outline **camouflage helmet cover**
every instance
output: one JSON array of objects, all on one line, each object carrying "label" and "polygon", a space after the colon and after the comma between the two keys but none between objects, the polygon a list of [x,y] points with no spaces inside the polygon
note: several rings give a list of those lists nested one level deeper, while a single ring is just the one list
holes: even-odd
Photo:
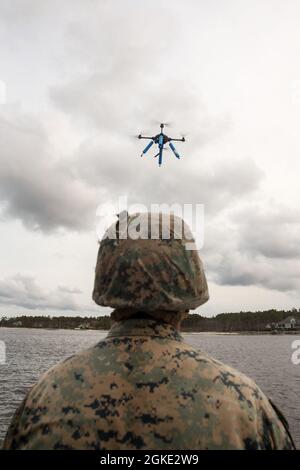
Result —
[{"label": "camouflage helmet cover", "polygon": [[175,311],[194,309],[207,301],[209,297],[207,284],[201,260],[196,249],[187,249],[189,243],[195,245],[190,229],[182,219],[172,214],[146,213],[140,213],[129,215],[125,212],[126,216],[121,218],[108,229],[100,243],[96,267],[93,300],[101,306],[108,306],[116,309],[125,308],[146,311],[162,310]]}]

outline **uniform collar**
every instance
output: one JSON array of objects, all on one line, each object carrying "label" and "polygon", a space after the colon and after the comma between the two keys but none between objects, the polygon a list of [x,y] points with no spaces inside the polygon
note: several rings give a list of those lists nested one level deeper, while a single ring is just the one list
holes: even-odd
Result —
[{"label": "uniform collar", "polygon": [[122,336],[145,336],[153,338],[154,337],[165,339],[180,341],[183,341],[183,338],[179,331],[173,326],[171,324],[159,321],[152,319],[147,319],[143,318],[139,319],[135,318],[136,319],[128,319],[118,322],[114,323],[108,333],[107,338]]}]

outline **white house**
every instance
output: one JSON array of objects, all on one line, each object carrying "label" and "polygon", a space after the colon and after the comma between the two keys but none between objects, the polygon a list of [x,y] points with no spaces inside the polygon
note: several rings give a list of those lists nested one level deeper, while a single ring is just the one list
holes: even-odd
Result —
[{"label": "white house", "polygon": [[299,327],[300,329],[300,320],[297,319],[293,316],[288,316],[288,317],[276,323],[272,323],[272,328],[279,329],[294,329]]}]

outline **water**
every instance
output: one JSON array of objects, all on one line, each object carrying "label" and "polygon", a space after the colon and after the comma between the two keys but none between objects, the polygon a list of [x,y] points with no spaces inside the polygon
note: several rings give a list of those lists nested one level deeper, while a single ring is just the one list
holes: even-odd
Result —
[{"label": "water", "polygon": [[[253,378],[267,395],[271,397],[282,410],[288,419],[296,445],[300,449],[300,366],[293,365],[291,361],[292,348],[291,343],[300,337],[284,335],[273,336],[269,335],[253,335],[249,336],[235,335],[196,334],[185,334],[185,340],[194,346],[205,351],[214,357],[235,367]],[[0,444],[3,439],[13,413],[31,386],[36,382],[40,375],[53,365],[74,353],[87,348],[98,342],[106,336],[106,332],[90,331],[20,329],[0,328],[0,340],[5,341],[7,352],[7,363],[0,366],[0,390],[1,394],[0,409]]]}]

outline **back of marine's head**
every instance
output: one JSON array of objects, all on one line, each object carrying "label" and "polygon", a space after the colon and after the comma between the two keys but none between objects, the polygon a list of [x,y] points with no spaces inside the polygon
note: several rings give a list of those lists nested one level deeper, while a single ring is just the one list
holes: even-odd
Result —
[{"label": "back of marine's head", "polygon": [[207,284],[201,260],[195,246],[190,229],[182,219],[172,214],[150,213],[140,213],[129,215],[125,212],[106,232],[100,243],[96,268],[93,301],[102,306],[107,306],[117,309],[131,309],[144,312],[159,311],[184,311],[196,308],[207,301],[209,297]]}]

